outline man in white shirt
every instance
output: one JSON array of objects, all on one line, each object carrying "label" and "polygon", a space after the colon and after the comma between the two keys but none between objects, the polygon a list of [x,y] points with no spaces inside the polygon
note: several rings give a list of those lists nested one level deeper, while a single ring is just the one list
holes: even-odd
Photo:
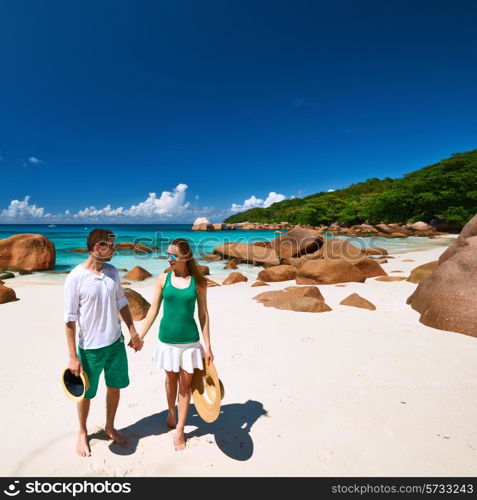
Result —
[{"label": "man in white shirt", "polygon": [[[131,339],[130,343],[136,352],[141,349],[143,344],[136,331],[118,273],[114,266],[107,263],[114,253],[114,234],[106,229],[95,229],[88,235],[87,242],[89,253],[88,259],[74,268],[68,275],[65,282],[64,293],[65,308],[64,316],[69,354],[69,368],[76,376],[83,370],[88,375],[90,386],[83,399],[77,404],[80,427],[76,447],[77,454],[84,457],[91,455],[87,434],[86,424],[91,400],[96,394],[100,374],[104,370],[107,389],[106,406],[106,423],[104,431],[112,440],[124,447],[128,446],[128,439],[114,428],[114,420],[120,397],[120,389],[129,385],[127,357],[118,312],[129,329]],[[78,326],[78,350],[76,346],[76,322]]]}]

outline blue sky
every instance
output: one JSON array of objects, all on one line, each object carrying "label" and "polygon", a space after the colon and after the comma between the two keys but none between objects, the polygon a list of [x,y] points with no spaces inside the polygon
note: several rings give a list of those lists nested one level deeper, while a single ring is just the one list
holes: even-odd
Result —
[{"label": "blue sky", "polygon": [[397,177],[455,153],[477,148],[477,4],[473,1],[271,1],[105,1],[8,0],[0,3],[0,165],[0,222],[67,220],[190,222],[201,215],[217,222],[244,206],[264,206],[276,200],[341,188],[371,177]]}]

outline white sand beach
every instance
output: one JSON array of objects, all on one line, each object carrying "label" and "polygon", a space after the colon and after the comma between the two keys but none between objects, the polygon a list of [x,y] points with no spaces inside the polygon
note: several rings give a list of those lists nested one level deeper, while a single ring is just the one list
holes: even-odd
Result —
[{"label": "white sand beach", "polygon": [[[60,373],[68,361],[63,321],[63,288],[60,282],[33,283],[34,274],[30,279],[7,281],[21,300],[0,306],[3,341],[1,355],[0,391],[3,399],[1,476],[474,476],[477,472],[477,338],[430,328],[418,322],[419,315],[405,301],[417,285],[406,281],[349,283],[344,286],[318,286],[332,311],[323,313],[291,312],[263,306],[251,298],[259,293],[295,285],[295,281],[273,283],[268,287],[250,287],[252,281],[207,289],[215,365],[226,388],[220,418],[213,424],[204,423],[191,407],[186,433],[189,437],[185,452],[173,451],[173,432],[165,427],[166,407],[164,375],[153,371],[151,360],[162,310],[148,335],[142,352],[128,350],[131,384],[122,394],[116,422],[132,441],[127,451],[97,435],[91,438],[92,457],[78,458],[74,451],[77,423],[75,405],[66,398],[60,385]],[[430,250],[402,253],[381,266],[391,275],[407,276],[413,267],[437,259],[446,247],[435,247]],[[105,419],[105,389],[103,380],[90,412],[89,433],[102,429]],[[340,301],[355,291],[376,305],[377,311],[339,305]],[[132,287],[152,301],[154,278]]]}]

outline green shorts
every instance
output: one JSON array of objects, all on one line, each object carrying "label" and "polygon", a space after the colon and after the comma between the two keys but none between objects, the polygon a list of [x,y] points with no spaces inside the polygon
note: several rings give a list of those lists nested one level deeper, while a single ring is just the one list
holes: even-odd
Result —
[{"label": "green shorts", "polygon": [[128,364],[123,334],[120,338],[111,345],[96,349],[83,349],[78,346],[78,356],[84,371],[87,373],[89,380],[89,388],[84,397],[92,400],[96,394],[101,373],[104,368],[106,387],[122,389],[129,385]]}]

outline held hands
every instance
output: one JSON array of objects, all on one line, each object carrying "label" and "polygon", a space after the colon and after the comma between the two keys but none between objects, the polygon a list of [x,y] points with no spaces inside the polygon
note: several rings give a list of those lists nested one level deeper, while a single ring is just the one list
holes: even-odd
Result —
[{"label": "held hands", "polygon": [[129,343],[128,344],[129,347],[133,348],[136,352],[141,350],[143,346],[144,342],[137,333],[131,335],[131,339]]}]

